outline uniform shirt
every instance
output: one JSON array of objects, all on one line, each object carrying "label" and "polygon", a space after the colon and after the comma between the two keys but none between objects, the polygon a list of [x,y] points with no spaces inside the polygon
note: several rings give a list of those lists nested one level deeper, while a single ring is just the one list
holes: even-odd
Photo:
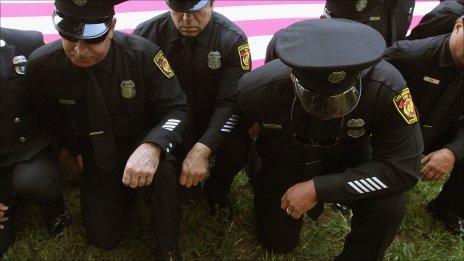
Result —
[{"label": "uniform shirt", "polygon": [[[458,160],[464,159],[464,136],[463,132],[464,116],[464,101],[462,97],[464,93],[464,69],[458,68],[452,57],[449,45],[450,34],[433,37],[420,40],[408,41],[400,41],[388,49],[385,54],[385,59],[392,63],[404,76],[411,90],[416,105],[419,111],[427,153],[443,147],[448,148],[454,152]],[[446,95],[449,91],[453,92],[454,89],[454,94]]]},{"label": "uniform shirt", "polygon": [[[371,69],[363,72],[362,78],[363,90],[358,106],[349,114],[342,118],[325,121],[312,117],[304,111],[294,95],[293,85],[290,78],[290,68],[285,65],[277,59],[245,75],[240,82],[241,90],[237,99],[237,112],[241,118],[241,123],[247,125],[258,122],[261,130],[256,143],[257,152],[262,161],[263,169],[273,169],[273,163],[300,169],[302,177],[313,178],[318,201],[323,202],[344,202],[361,198],[401,193],[413,186],[417,180],[419,172],[419,157],[423,148],[420,129],[414,118],[414,107],[407,95],[406,83],[397,70],[388,63],[383,61]],[[408,113],[401,106],[409,102]],[[318,168],[311,167],[314,162],[321,162]]]},{"label": "uniform shirt", "polygon": [[[103,92],[115,140],[117,145],[124,140],[133,140],[143,134],[142,142],[150,142],[158,144],[165,152],[170,153],[176,144],[181,142],[181,136],[185,128],[187,113],[187,108],[184,95],[160,48],[145,39],[115,31],[108,54],[99,64],[93,66],[94,74]],[[80,144],[91,144],[90,123],[86,102],[86,86],[88,78],[83,69],[72,64],[63,49],[61,41],[56,41],[40,48],[33,53],[28,63],[28,75],[30,81],[36,83],[36,95],[41,105],[48,113],[65,137],[65,144],[70,152],[74,155],[79,154],[82,148]],[[131,87],[133,92],[126,93]]]},{"label": "uniform shirt", "polygon": [[[235,125],[236,118],[233,114],[233,106],[238,90],[238,81],[243,74],[251,69],[251,60],[246,36],[241,29],[221,14],[213,12],[210,22],[200,34],[193,38],[192,49],[191,76],[191,83],[188,83],[183,57],[183,37],[175,26],[168,11],[141,24],[133,32],[148,39],[161,47],[172,62],[174,70],[177,74],[181,85],[187,95],[187,99],[189,106],[191,123],[184,146],[187,151],[195,142],[201,142],[214,151],[218,147],[224,136],[232,130]],[[191,84],[191,91],[187,88]]]},{"label": "uniform shirt", "polygon": [[56,142],[45,118],[38,110],[30,90],[36,86],[29,86],[26,81],[25,68],[29,54],[44,43],[42,33],[34,31],[23,31],[4,28],[0,28],[0,78],[1,82],[0,127],[0,156],[0,167],[6,167],[30,159],[47,146],[52,145],[56,148]]},{"label": "uniform shirt", "polygon": [[442,2],[437,6],[430,12],[423,17],[420,22],[411,32],[411,34],[406,38],[409,40],[422,39],[433,36],[437,36],[443,34],[447,34],[452,32],[456,19],[464,14],[464,0],[447,0]]}]

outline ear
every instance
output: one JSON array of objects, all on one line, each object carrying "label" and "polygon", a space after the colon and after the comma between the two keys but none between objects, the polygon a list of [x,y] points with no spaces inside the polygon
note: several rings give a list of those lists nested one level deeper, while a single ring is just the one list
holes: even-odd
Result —
[{"label": "ear", "polygon": [[113,37],[113,35],[117,20],[116,18],[113,18],[111,23],[111,27],[110,29],[109,36],[108,36],[111,40]]}]

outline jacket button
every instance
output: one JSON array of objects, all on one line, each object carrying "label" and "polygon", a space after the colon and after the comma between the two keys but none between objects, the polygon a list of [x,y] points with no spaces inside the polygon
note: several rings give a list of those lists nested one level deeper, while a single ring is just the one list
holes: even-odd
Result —
[{"label": "jacket button", "polygon": [[20,137],[19,141],[22,143],[26,142],[27,139],[24,137]]},{"label": "jacket button", "polygon": [[21,123],[21,118],[20,117],[16,117],[14,120],[15,123],[17,124]]}]

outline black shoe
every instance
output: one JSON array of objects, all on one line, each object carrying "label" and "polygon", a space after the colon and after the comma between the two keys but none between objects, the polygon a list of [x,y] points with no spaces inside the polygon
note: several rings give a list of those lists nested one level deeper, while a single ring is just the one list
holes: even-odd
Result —
[{"label": "black shoe", "polygon": [[72,223],[72,216],[70,212],[66,209],[65,209],[64,213],[53,219],[49,224],[49,231],[52,237],[58,237],[63,235],[64,233],[64,228]]},{"label": "black shoe", "polygon": [[332,207],[337,210],[344,214],[348,214],[350,212],[351,208],[348,206],[341,203],[336,203],[332,204]]},{"label": "black shoe", "polygon": [[180,252],[181,251],[170,251],[166,252],[160,252],[158,255],[158,251],[155,257],[155,260],[160,261],[182,261],[182,256]]},{"label": "black shoe", "polygon": [[232,207],[229,201],[223,202],[225,203],[220,203],[213,201],[210,200],[209,203],[210,211],[210,215],[212,216],[223,223],[230,223],[233,219],[233,212]]},{"label": "black shoe", "polygon": [[432,216],[433,218],[442,222],[443,222],[447,230],[448,230],[453,234],[460,235],[458,236],[464,237],[464,219],[456,214],[448,210],[439,209],[435,201],[431,201],[427,206],[426,209]]}]

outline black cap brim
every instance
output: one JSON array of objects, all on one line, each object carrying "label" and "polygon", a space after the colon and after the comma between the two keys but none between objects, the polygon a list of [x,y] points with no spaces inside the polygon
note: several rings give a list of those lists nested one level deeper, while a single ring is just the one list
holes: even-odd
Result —
[{"label": "black cap brim", "polygon": [[62,17],[55,12],[53,16],[53,22],[55,27],[59,33],[74,38],[87,40],[88,39],[92,39],[100,37],[106,34],[109,30],[111,26],[111,21],[98,23],[82,23],[73,21],[69,19],[66,19]]},{"label": "black cap brim", "polygon": [[200,11],[206,7],[210,2],[210,0],[190,1],[173,1],[165,0],[167,4],[170,8],[171,9],[178,12],[195,12]]}]

